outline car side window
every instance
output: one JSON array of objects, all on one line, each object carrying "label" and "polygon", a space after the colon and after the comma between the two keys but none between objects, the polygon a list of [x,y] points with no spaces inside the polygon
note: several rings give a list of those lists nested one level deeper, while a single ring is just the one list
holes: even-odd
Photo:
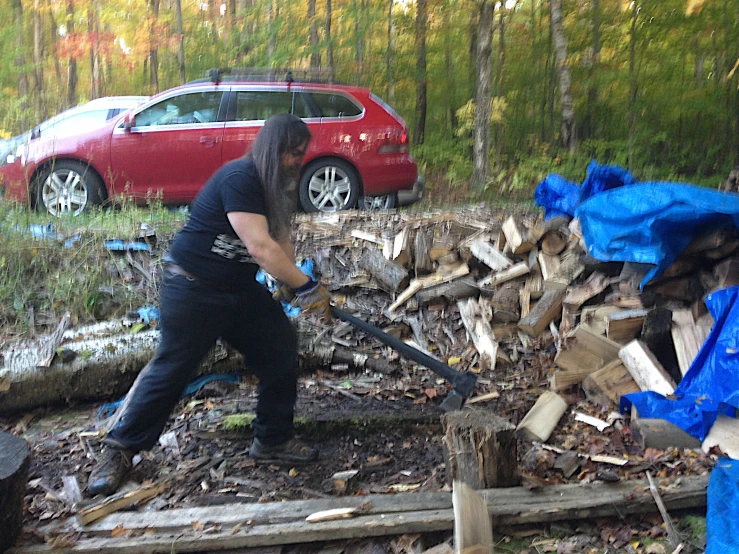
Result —
[{"label": "car side window", "polygon": [[300,118],[313,117],[301,95],[290,92],[268,91],[237,91],[235,121],[263,121],[278,113],[292,113]]},{"label": "car side window", "polygon": [[71,132],[76,132],[93,129],[103,124],[108,118],[108,109],[93,110],[76,114],[63,118],[56,122],[49,125],[41,130],[43,135],[47,135],[52,134],[57,137],[62,136]]},{"label": "car side window", "polygon": [[171,97],[146,108],[137,114],[135,120],[135,127],[150,127],[168,125],[206,123],[212,123],[217,121],[219,107],[223,93],[222,91],[204,91],[186,93]]},{"label": "car side window", "polygon": [[332,93],[312,92],[311,95],[313,101],[319,110],[321,117],[350,117],[360,115],[363,109],[345,96],[337,93]]}]

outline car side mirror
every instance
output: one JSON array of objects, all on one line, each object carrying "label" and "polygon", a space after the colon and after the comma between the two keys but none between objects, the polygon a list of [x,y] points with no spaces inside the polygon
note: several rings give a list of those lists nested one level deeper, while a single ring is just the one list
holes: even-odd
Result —
[{"label": "car side mirror", "polygon": [[36,126],[31,132],[30,138],[33,140],[39,138],[41,134],[41,130],[40,126]]},{"label": "car side mirror", "polygon": [[126,132],[130,132],[133,127],[134,129],[135,125],[135,116],[134,114],[129,112],[124,117],[123,124],[123,128]]}]

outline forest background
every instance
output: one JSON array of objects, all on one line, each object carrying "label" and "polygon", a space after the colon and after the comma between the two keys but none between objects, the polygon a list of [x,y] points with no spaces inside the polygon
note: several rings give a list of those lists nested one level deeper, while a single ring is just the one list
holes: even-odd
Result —
[{"label": "forest background", "polygon": [[397,110],[409,125],[414,152],[436,197],[452,200],[518,195],[531,199],[532,187],[553,170],[580,182],[590,159],[624,165],[640,179],[672,179],[717,186],[739,159],[739,98],[737,64],[739,57],[739,0],[508,0],[504,2],[481,0],[0,0],[4,16],[0,22],[0,136],[13,136],[67,108],[100,96],[152,94],[203,76],[213,67],[320,68],[325,79],[368,87]]}]

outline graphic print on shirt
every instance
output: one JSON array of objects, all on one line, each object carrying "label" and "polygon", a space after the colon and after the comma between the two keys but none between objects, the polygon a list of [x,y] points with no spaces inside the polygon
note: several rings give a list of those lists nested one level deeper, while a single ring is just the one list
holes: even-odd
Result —
[{"label": "graphic print on shirt", "polygon": [[219,234],[215,239],[210,251],[229,260],[236,260],[241,263],[257,263],[249,253],[242,241],[236,237],[232,237],[225,234]]}]

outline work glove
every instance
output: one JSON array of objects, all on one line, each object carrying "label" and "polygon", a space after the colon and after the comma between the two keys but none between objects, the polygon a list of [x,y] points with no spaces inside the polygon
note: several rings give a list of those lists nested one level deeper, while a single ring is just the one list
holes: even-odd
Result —
[{"label": "work glove", "polygon": [[300,288],[294,290],[295,295],[291,303],[294,306],[298,307],[307,312],[315,311],[329,320],[332,318],[330,309],[331,307],[331,297],[328,291],[319,283],[311,280]]},{"label": "work glove", "polygon": [[282,283],[277,283],[277,288],[273,292],[272,296],[275,301],[280,302],[284,302],[289,303],[295,298],[295,293],[293,289]]}]

